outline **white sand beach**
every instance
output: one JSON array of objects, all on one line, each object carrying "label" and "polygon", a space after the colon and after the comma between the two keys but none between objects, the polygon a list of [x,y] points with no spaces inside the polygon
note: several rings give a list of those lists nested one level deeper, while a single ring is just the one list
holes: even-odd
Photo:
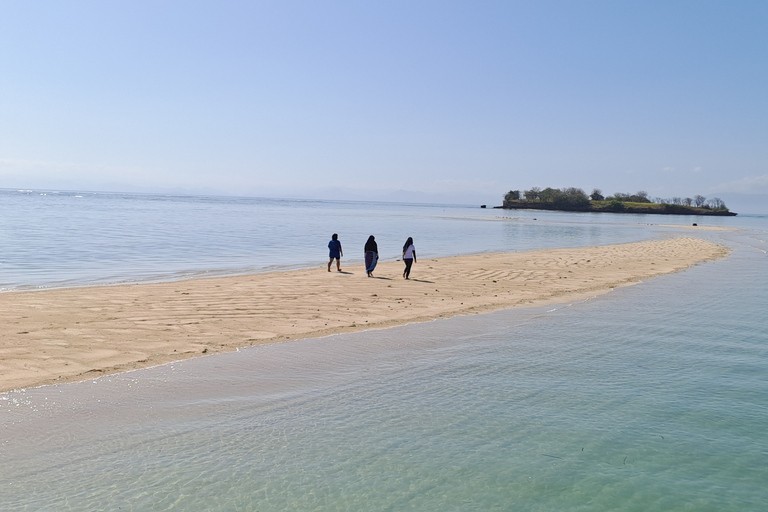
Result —
[{"label": "white sand beach", "polygon": [[671,239],[615,245],[517,253],[487,254],[418,260],[408,281],[402,279],[402,262],[381,262],[370,279],[361,266],[342,266],[343,272],[327,272],[325,264],[313,269],[163,283],[60,289],[0,294],[0,391],[78,380],[254,345],[406,324],[454,316],[580,300],[653,277],[685,269],[691,265],[724,257],[729,249],[697,238],[681,237]]}]

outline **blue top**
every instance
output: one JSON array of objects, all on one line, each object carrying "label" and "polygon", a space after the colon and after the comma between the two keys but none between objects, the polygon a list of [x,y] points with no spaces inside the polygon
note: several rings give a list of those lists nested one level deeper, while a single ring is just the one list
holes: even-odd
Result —
[{"label": "blue top", "polygon": [[329,251],[329,258],[340,258],[341,244],[339,240],[331,240],[328,245]]}]

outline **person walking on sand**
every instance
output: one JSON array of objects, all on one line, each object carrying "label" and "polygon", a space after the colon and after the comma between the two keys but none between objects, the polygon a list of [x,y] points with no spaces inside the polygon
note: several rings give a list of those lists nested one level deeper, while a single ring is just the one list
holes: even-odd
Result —
[{"label": "person walking on sand", "polygon": [[403,279],[409,279],[412,264],[416,262],[416,255],[412,237],[409,237],[406,241],[403,247],[403,260],[405,264],[405,270],[403,274]]},{"label": "person walking on sand", "polygon": [[375,242],[375,238],[372,234],[368,239],[364,247],[365,258],[365,262],[366,270],[368,277],[373,277],[372,273],[376,266],[379,257],[377,243]]},{"label": "person walking on sand", "polygon": [[333,234],[331,240],[328,245],[329,251],[329,255],[328,272],[332,271],[331,270],[331,266],[335,258],[336,260],[337,271],[341,273],[340,263],[340,259],[343,255],[342,245],[338,239],[338,234]]}]

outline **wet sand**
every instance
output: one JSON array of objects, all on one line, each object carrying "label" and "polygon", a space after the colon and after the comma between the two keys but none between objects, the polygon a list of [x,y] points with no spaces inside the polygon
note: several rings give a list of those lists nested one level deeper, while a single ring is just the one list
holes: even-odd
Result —
[{"label": "wet sand", "polygon": [[487,254],[418,260],[408,281],[402,278],[403,262],[380,262],[372,278],[368,278],[362,265],[342,266],[342,273],[323,265],[314,269],[160,283],[0,293],[0,391],[90,378],[253,345],[394,326],[455,316],[581,300],[653,277],[677,271],[695,264],[724,257],[729,249],[697,238],[681,237],[665,240],[596,247],[536,251],[524,253]]}]

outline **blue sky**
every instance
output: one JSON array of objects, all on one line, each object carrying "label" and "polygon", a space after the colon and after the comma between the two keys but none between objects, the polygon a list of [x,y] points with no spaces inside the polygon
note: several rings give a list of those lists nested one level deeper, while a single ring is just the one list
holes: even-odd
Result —
[{"label": "blue sky", "polygon": [[101,2],[0,0],[0,188],[44,188],[178,192],[353,199],[397,199],[498,204],[506,190],[537,186],[599,188],[608,193],[643,190],[660,197],[701,195],[768,200],[768,1],[348,1],[161,1]]}]

